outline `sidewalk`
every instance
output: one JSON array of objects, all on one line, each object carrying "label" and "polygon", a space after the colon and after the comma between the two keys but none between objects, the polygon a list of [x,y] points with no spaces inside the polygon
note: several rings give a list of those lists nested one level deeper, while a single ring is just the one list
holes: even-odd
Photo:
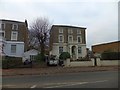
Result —
[{"label": "sidewalk", "polygon": [[57,66],[59,67],[52,67],[38,68],[24,68],[10,69],[3,69],[2,72],[2,76],[9,76],[24,75],[44,75],[55,74],[66,73],[70,73],[83,72],[94,71],[92,72],[97,71],[108,71],[112,70],[113,71],[117,71],[118,70],[118,66],[108,66],[104,67],[106,66],[102,67],[104,66],[100,67],[96,66],[98,67],[61,67]]}]

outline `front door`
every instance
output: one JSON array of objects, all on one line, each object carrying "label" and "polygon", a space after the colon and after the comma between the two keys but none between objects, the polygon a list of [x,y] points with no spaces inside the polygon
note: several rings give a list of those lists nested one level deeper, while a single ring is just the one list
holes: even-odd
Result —
[{"label": "front door", "polygon": [[76,46],[72,46],[71,50],[72,49],[71,51],[72,53],[72,59],[75,60],[76,60]]}]

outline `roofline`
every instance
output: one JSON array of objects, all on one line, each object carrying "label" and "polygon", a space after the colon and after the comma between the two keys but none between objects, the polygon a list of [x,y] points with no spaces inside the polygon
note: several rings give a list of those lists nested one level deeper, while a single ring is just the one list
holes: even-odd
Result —
[{"label": "roofline", "polygon": [[75,26],[69,25],[52,25],[52,27],[67,27],[76,28],[87,29],[84,27]]},{"label": "roofline", "polygon": [[12,22],[22,23],[26,23],[25,22],[13,20],[1,19],[0,20],[1,21],[3,21]]},{"label": "roofline", "polygon": [[111,42],[102,43],[100,44],[92,45],[92,47],[97,46],[109,44],[120,42],[120,41],[113,41]]}]

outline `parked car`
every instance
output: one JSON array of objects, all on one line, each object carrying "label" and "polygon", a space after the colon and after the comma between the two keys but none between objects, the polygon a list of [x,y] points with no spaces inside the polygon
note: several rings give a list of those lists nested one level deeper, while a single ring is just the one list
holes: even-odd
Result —
[{"label": "parked car", "polygon": [[27,59],[23,62],[25,64],[23,65],[32,64],[32,61]]},{"label": "parked car", "polygon": [[58,60],[50,59],[49,61],[49,65],[58,65]]},{"label": "parked car", "polygon": [[57,66],[59,62],[59,60],[55,57],[57,56],[50,56],[50,57],[47,62],[47,65],[56,65]]}]

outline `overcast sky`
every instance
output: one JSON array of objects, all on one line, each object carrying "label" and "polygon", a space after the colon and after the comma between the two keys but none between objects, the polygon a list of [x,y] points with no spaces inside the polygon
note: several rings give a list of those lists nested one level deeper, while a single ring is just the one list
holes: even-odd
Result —
[{"label": "overcast sky", "polygon": [[120,0],[0,0],[0,19],[8,19],[12,20],[23,21],[26,19],[28,20],[29,25],[35,18],[43,16],[48,17],[52,24],[57,24],[72,25],[82,27],[86,27],[86,33],[87,47],[91,47],[91,45],[93,45],[106,42],[110,42],[118,40],[118,1]]}]

